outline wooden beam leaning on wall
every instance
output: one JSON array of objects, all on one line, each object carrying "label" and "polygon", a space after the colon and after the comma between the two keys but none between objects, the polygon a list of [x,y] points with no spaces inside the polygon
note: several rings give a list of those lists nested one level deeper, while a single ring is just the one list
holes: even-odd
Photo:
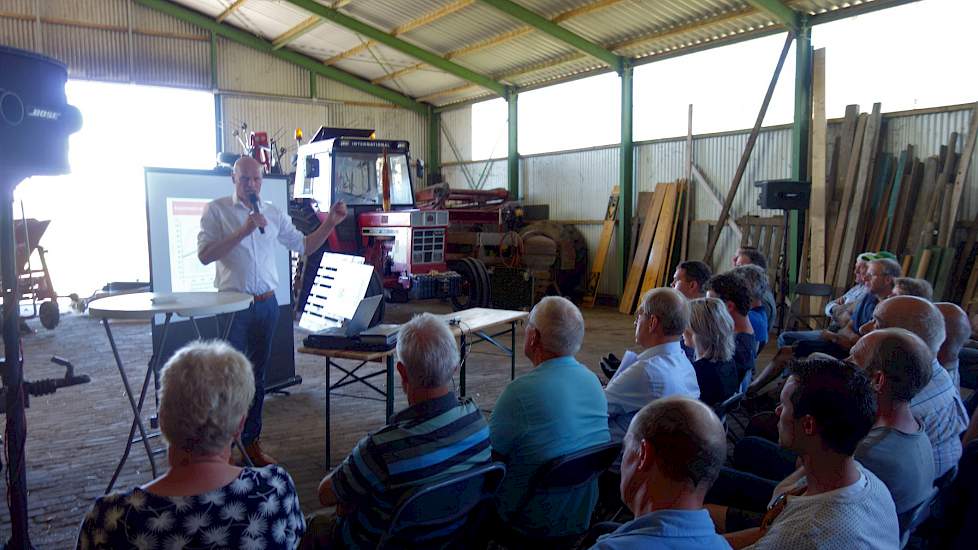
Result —
[{"label": "wooden beam leaning on wall", "polygon": [[587,307],[593,307],[596,300],[598,286],[606,261],[617,220],[617,216],[620,199],[620,186],[614,185],[607,204],[600,240],[597,251],[587,282],[586,291],[583,300],[583,305]]}]

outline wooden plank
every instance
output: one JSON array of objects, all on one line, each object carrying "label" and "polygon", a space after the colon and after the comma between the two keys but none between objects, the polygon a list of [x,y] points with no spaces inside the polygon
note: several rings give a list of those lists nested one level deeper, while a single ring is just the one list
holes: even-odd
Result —
[{"label": "wooden plank", "polygon": [[929,222],[929,216],[934,204],[938,199],[938,189],[936,185],[938,170],[938,157],[930,156],[924,162],[924,168],[918,198],[909,230],[907,240],[908,250],[915,251],[925,246],[924,241],[921,236],[924,230],[924,226]]},{"label": "wooden plank", "polygon": [[[962,150],[961,156],[954,180],[954,186],[951,201],[951,221],[953,227],[953,220],[957,217],[968,171],[974,155],[974,151],[978,140],[978,102],[976,102],[973,107],[971,114],[968,133],[965,144]],[[942,242],[943,246],[949,246],[951,241],[951,235],[952,231],[948,231],[946,239]],[[965,252],[970,252],[969,246]]]},{"label": "wooden plank", "polygon": [[914,257],[908,254],[904,256],[903,261],[901,265],[901,269],[902,273],[906,274],[910,272],[911,266]]},{"label": "wooden plank", "polygon": [[873,109],[872,114],[868,117],[859,156],[859,168],[852,199],[845,227],[846,229],[838,258],[838,270],[835,284],[840,287],[848,287],[848,280],[851,273],[851,266],[855,258],[857,237],[864,238],[864,229],[866,221],[862,215],[863,207],[873,168],[873,162],[879,141],[881,114],[881,103],[875,103]]},{"label": "wooden plank", "polygon": [[893,231],[893,224],[895,220],[899,201],[904,192],[903,183],[908,161],[912,153],[912,147],[908,146],[905,150],[901,151],[893,177],[893,181],[890,194],[889,199],[886,203],[886,226],[884,231],[883,240],[884,245],[890,250],[889,244]]},{"label": "wooden plank", "polygon": [[[717,208],[722,208],[722,203],[714,191],[712,186],[709,181],[702,173],[696,165],[692,163],[691,170],[694,181],[696,181],[700,190],[705,191],[705,195],[714,203]],[[743,239],[743,234],[740,228],[732,218],[728,217],[726,224],[735,234],[738,241]]]},{"label": "wooden plank", "polygon": [[588,278],[586,290],[582,303],[587,307],[593,307],[596,299],[597,290],[606,261],[612,238],[615,229],[620,196],[619,185],[614,185],[606,207],[603,227],[596,255]]},{"label": "wooden plank", "polygon": [[655,287],[664,263],[668,263],[667,255],[673,232],[677,202],[679,185],[675,183],[667,186],[663,200],[660,221],[655,234],[651,251],[649,255],[641,288],[640,296],[650,289]]},{"label": "wooden plank", "polygon": [[935,277],[934,286],[934,301],[949,300],[952,289],[949,285],[949,278],[951,274],[951,266],[955,263],[956,249],[952,247],[941,248],[941,261]]},{"label": "wooden plank", "polygon": [[939,178],[939,183],[944,186],[944,191],[943,198],[940,209],[940,214],[937,220],[936,228],[938,232],[937,237],[938,243],[943,242],[945,233],[950,233],[953,226],[951,210],[951,204],[954,190],[953,187],[954,172],[957,162],[957,155],[956,148],[959,135],[955,132],[952,132],[947,147],[947,151]]},{"label": "wooden plank", "polygon": [[907,244],[911,221],[914,214],[915,206],[919,201],[919,194],[923,177],[924,164],[914,158],[909,175],[905,176],[905,181],[903,187],[906,191],[898,205],[897,214],[894,223],[894,234],[891,246],[894,253],[910,254]]},{"label": "wooden plank", "polygon": [[914,277],[924,279],[926,275],[933,257],[933,252],[932,248],[925,248],[923,251],[917,264]]},{"label": "wooden plank", "polygon": [[637,298],[636,294],[640,287],[644,275],[644,271],[655,234],[662,207],[666,184],[658,184],[646,214],[636,250],[632,260],[619,306],[619,312],[627,314],[632,314]]},{"label": "wooden plank", "polygon": [[[668,255],[658,275],[658,281],[656,286],[667,286],[674,270],[670,270],[673,260],[676,256],[676,252],[682,252],[677,248],[679,233],[678,228],[682,227],[686,224],[683,219],[686,203],[690,200],[688,193],[689,185],[686,180],[679,180],[677,188],[677,208],[675,213],[673,225],[674,229],[670,243]],[[685,257],[680,257],[681,261]],[[682,205],[681,209],[678,205]]]},{"label": "wooden plank", "polygon": [[693,201],[692,171],[693,153],[692,127],[693,109],[693,104],[688,104],[688,127],[686,143],[686,164],[685,168],[686,194],[683,211],[681,250],[680,257],[686,260],[687,256],[689,233],[689,225],[691,218],[691,204]]},{"label": "wooden plank", "polygon": [[869,116],[865,114],[860,114],[854,134],[856,138],[852,144],[847,165],[839,211],[832,240],[832,254],[829,259],[826,282],[834,287],[839,288],[845,284],[846,277],[839,277],[838,273],[843,244],[846,233],[846,228],[856,180],[858,175],[859,155]]},{"label": "wooden plank", "polygon": [[813,52],[813,77],[812,81],[813,101],[812,149],[811,170],[812,177],[810,207],[808,212],[810,229],[806,237],[809,243],[809,270],[808,281],[815,283],[823,283],[825,276],[826,229],[826,198],[830,193],[827,188],[827,144],[826,140],[827,128],[825,105],[825,71],[826,53],[824,48],[819,48]]}]

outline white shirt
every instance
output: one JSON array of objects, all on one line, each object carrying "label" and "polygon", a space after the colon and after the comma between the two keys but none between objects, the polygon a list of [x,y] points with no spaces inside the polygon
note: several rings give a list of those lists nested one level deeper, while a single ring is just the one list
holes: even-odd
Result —
[{"label": "white shirt", "polygon": [[857,463],[860,474],[859,480],[849,486],[812,496],[788,496],[785,508],[770,526],[766,534],[748,549],[753,550],[776,549],[807,550],[893,550],[899,548],[899,525],[893,500],[885,484],[869,471]]},{"label": "white shirt", "polygon": [[[263,235],[257,229],[247,236],[222,258],[217,260],[215,286],[221,291],[234,291],[257,295],[276,290],[278,284],[278,275],[274,259],[275,245],[279,243],[289,249],[304,254],[304,236],[292,223],[290,218],[284,215],[271,203],[262,200],[261,212],[268,222]],[[236,195],[211,201],[206,207],[201,218],[201,229],[198,235],[198,253],[210,244],[226,238],[245,224],[251,209],[239,201]]]},{"label": "white shirt", "polygon": [[632,352],[626,352],[618,369],[606,387],[605,392],[608,403],[609,425],[613,442],[622,440],[632,418],[637,411],[655,399],[672,395],[684,395],[695,399],[701,396],[694,368],[677,341],[648,348],[637,356]]}]

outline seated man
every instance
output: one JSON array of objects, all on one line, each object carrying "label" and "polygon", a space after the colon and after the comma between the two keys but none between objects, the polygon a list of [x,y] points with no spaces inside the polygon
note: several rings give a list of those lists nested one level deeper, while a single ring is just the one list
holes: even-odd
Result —
[{"label": "seated man", "polygon": [[[840,297],[827,303],[825,307],[825,314],[830,320],[829,328],[837,330],[847,325],[851,315],[867,291],[865,283],[865,278],[869,262],[876,258],[876,254],[871,252],[865,252],[858,255],[854,268],[854,285]],[[795,342],[792,335],[803,335],[813,331],[789,332],[782,333],[783,338],[779,337],[779,347],[791,345]]]},{"label": "seated man", "polygon": [[[865,374],[850,365],[834,360],[792,360],[788,365],[789,377],[780,395],[778,432],[780,445],[798,453],[802,467],[778,485],[772,496],[770,507],[761,526],[726,534],[727,541],[735,548],[804,550],[817,548],[892,549],[899,547],[899,529],[895,507],[886,486],[873,474],[854,460],[853,454],[859,443],[869,432],[875,420],[875,400],[870,381]],[[711,512],[718,527],[724,527],[726,510],[714,507]]]},{"label": "seated man", "polygon": [[397,346],[397,369],[409,407],[392,417],[389,425],[361,439],[340,466],[322,480],[319,486],[319,500],[323,506],[336,506],[336,515],[328,514],[314,516],[309,528],[311,541],[304,541],[304,548],[375,548],[391,520],[391,514],[402,497],[416,487],[436,481],[441,477],[486,464],[491,460],[489,429],[480,409],[468,398],[459,398],[454,394],[452,378],[458,366],[459,354],[454,336],[445,322],[425,312],[401,326]]},{"label": "seated man", "polygon": [[962,349],[971,334],[971,324],[965,311],[958,305],[948,302],[939,302],[934,304],[938,309],[944,318],[945,324],[945,339],[938,352],[937,359],[949,374],[955,387],[960,387],[959,356]]},{"label": "seated man", "polygon": [[748,313],[748,318],[754,330],[754,335],[757,342],[758,354],[768,341],[771,324],[775,321],[773,300],[770,305],[772,309],[768,310],[769,305],[765,303],[765,295],[770,293],[770,285],[767,273],[755,265],[745,265],[733,269],[732,272],[740,276],[747,282],[751,295],[751,307]]},{"label": "seated man", "polygon": [[605,550],[628,550],[644,548],[679,549],[729,549],[728,544],[717,534],[703,503],[704,496],[715,479],[726,455],[725,433],[722,424],[710,408],[695,400],[676,396],[657,400],[645,406],[633,419],[624,441],[621,489],[621,497],[636,518],[600,538],[594,548]]},{"label": "seated man", "polygon": [[640,409],[655,399],[671,395],[684,395],[695,399],[701,396],[695,370],[680,347],[680,340],[689,324],[690,310],[688,301],[676,290],[669,288],[657,288],[647,291],[638,307],[635,325],[635,341],[645,350],[636,357],[631,353],[626,353],[621,365],[605,389],[608,411],[608,420],[612,441],[621,441],[627,431],[632,418]]},{"label": "seated man", "polygon": [[742,380],[747,373],[753,373],[757,349],[756,337],[748,317],[751,301],[751,293],[745,280],[741,277],[733,273],[724,273],[713,276],[707,284],[707,295],[712,298],[717,298],[723,301],[727,307],[728,312],[734,321],[734,331],[735,345],[734,360],[738,367],[738,375]]},{"label": "seated man", "polygon": [[[845,327],[838,332],[824,331],[809,331],[802,333],[783,333],[779,338],[779,351],[768,365],[751,384],[747,394],[752,396],[758,393],[768,384],[780,376],[787,361],[797,357],[806,357],[815,352],[821,352],[841,359],[847,357],[852,346],[859,338],[861,327],[871,320],[873,311],[877,304],[884,300],[892,294],[895,279],[901,275],[901,267],[896,261],[888,258],[873,260],[869,263],[866,279],[867,293],[862,299]],[[794,345],[784,345],[790,340],[795,341]]]},{"label": "seated man", "polygon": [[678,291],[690,300],[705,297],[705,292],[704,287],[712,275],[710,268],[702,261],[691,260],[682,262],[677,266],[673,276],[672,288]]},{"label": "seated man", "polygon": [[907,277],[899,277],[894,280],[894,286],[893,295],[914,296],[922,298],[932,302],[933,299],[933,288],[929,281],[922,279]]},{"label": "seated man", "polygon": [[528,489],[528,482],[541,466],[552,459],[609,441],[607,403],[598,378],[574,358],[584,339],[584,322],[580,310],[564,297],[546,297],[533,308],[526,325],[524,353],[534,366],[533,370],[510,383],[499,398],[490,420],[490,436],[495,457],[506,463],[507,472],[497,495],[497,513],[506,526],[527,535],[557,537],[586,531],[597,499],[597,484],[569,492],[535,495],[522,510],[516,510]]},{"label": "seated man", "polygon": [[928,346],[934,356],[930,382],[911,400],[911,410],[914,416],[921,421],[933,447],[935,472],[938,477],[944,476],[960,460],[962,449],[960,439],[961,433],[966,429],[968,418],[959,393],[948,373],[935,358],[945,338],[944,320],[939,310],[931,303],[921,298],[906,296],[896,296],[881,302],[873,312],[873,321],[862,328],[863,332],[884,328],[903,328],[919,336]]},{"label": "seated man", "polygon": [[766,257],[755,248],[751,247],[741,247],[735,257],[734,262],[735,268],[751,265],[756,266],[765,276],[766,285],[759,297],[768,316],[768,327],[774,319],[776,314],[776,301],[773,294],[768,276],[768,262]]}]

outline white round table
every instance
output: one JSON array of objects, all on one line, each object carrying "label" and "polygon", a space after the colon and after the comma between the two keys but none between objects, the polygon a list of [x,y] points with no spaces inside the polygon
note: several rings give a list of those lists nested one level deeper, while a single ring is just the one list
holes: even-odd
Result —
[{"label": "white round table", "polygon": [[[160,354],[155,354],[149,362],[138,401],[135,399],[111,330],[109,320],[151,319],[157,315],[165,315],[159,349],[164,349],[170,321],[174,314],[190,319],[200,339],[201,333],[195,317],[225,314],[231,314],[249,308],[254,299],[252,295],[236,292],[182,292],[172,293],[142,292],[112,296],[95,300],[88,304],[89,315],[102,320],[134,417],[122,457],[105,492],[107,494],[111,491],[128,457],[134,443],[141,442],[145,448],[154,478],[158,475],[149,439],[159,434],[148,435],[141,417],[141,413],[151,378],[155,383],[155,390],[159,391],[159,372]],[[226,340],[231,324],[229,320],[223,336]],[[133,439],[137,429],[140,434],[139,439]]]}]

